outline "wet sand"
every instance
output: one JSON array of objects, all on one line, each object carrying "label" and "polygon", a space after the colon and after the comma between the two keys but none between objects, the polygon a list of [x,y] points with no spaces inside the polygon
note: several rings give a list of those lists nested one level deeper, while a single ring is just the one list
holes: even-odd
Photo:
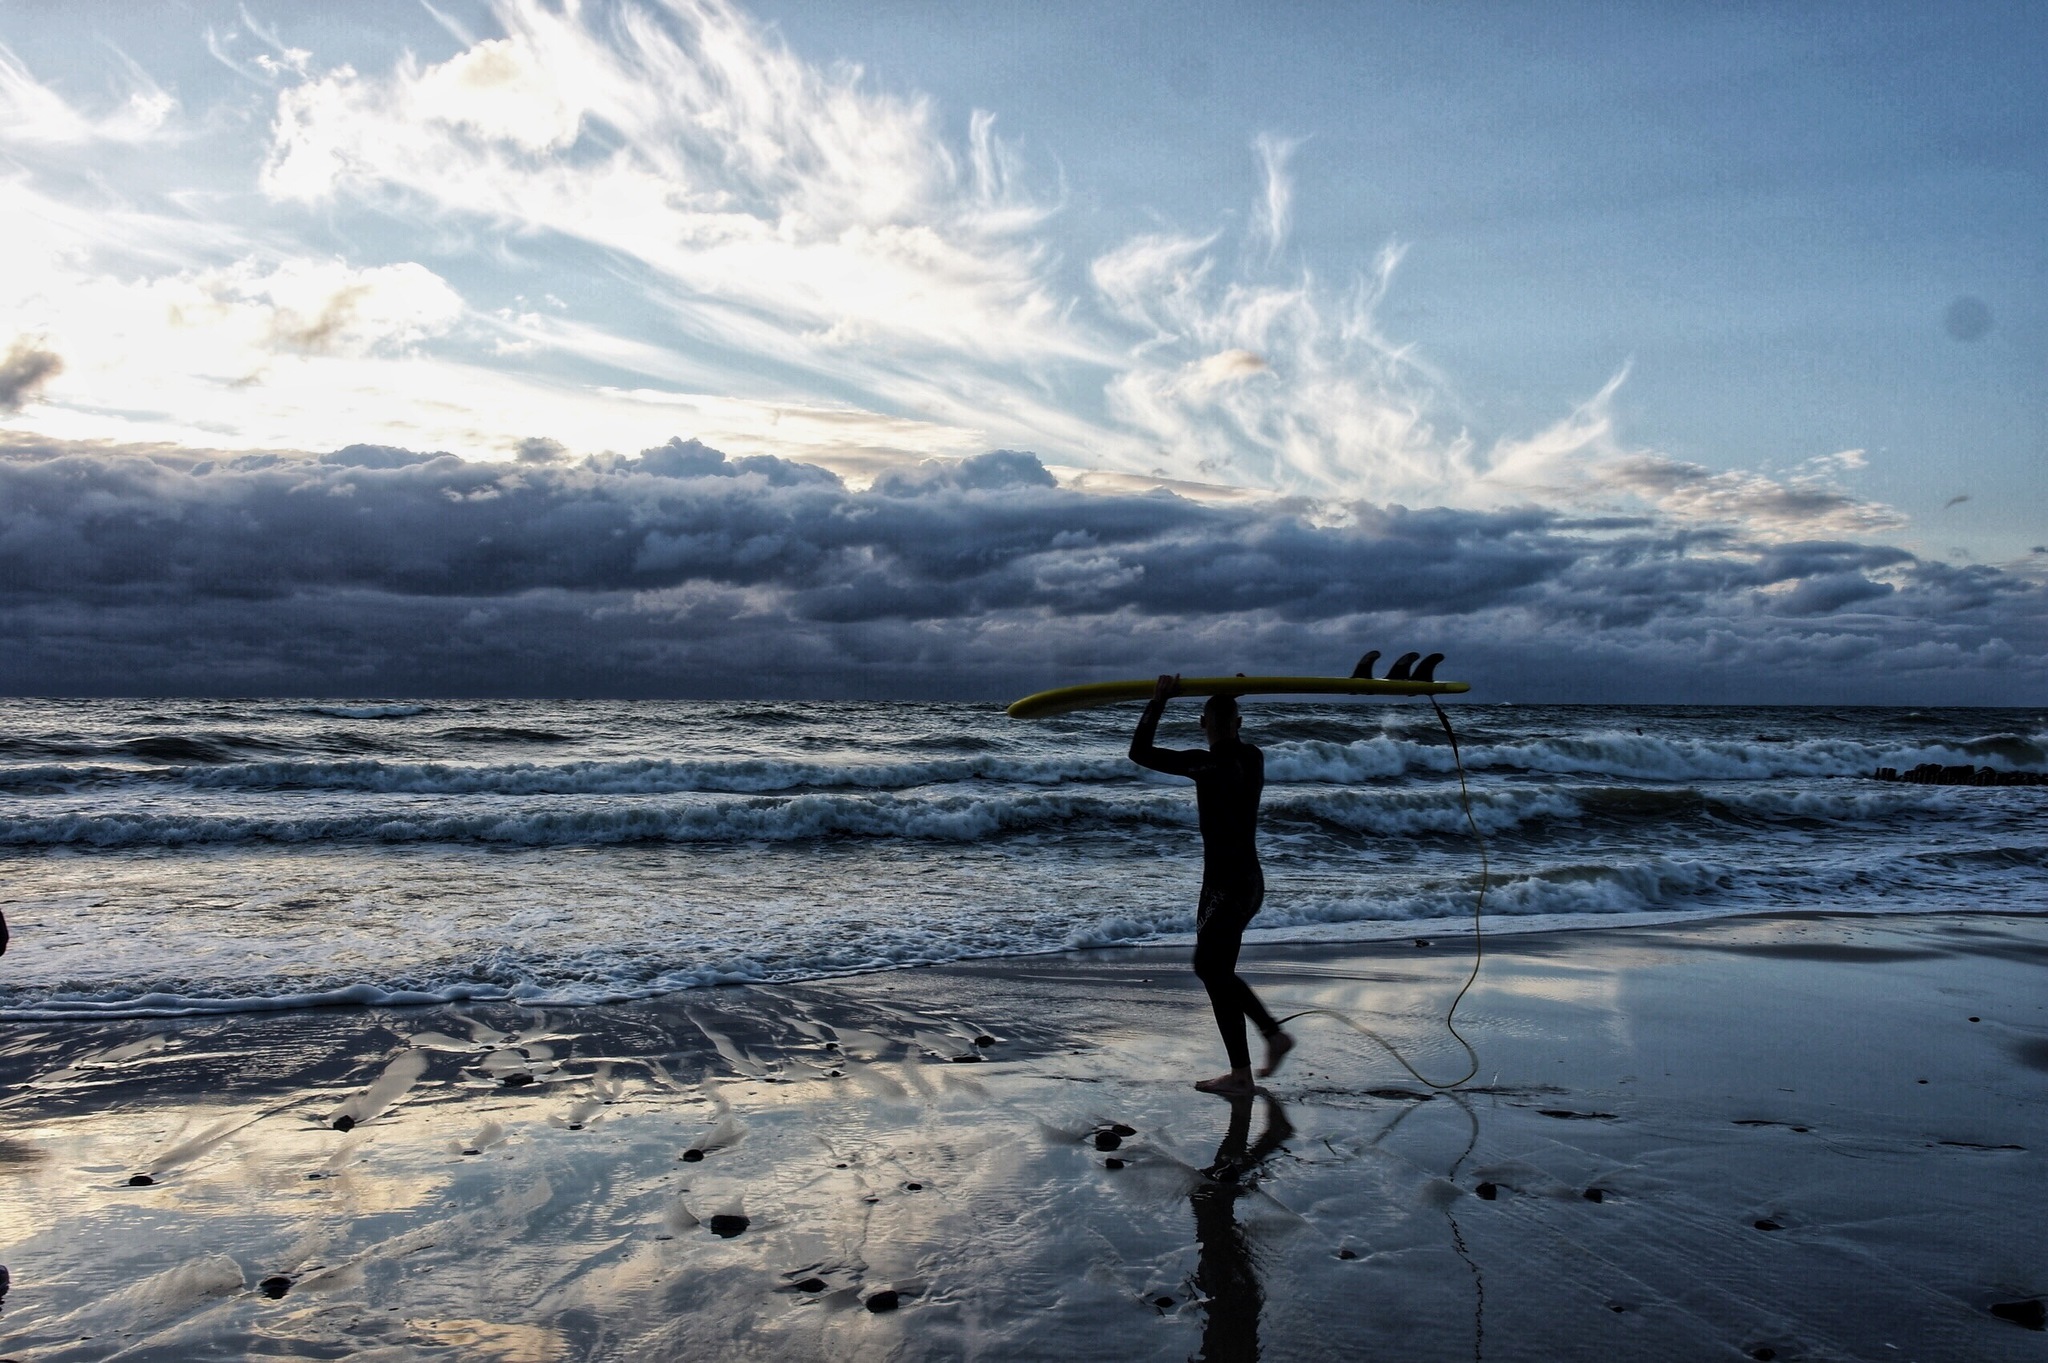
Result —
[{"label": "wet sand", "polygon": [[0,1355],[17,1359],[1190,1359],[2044,1359],[2038,1302],[2048,1297],[2048,917],[1789,917],[1499,937],[1460,1017],[1481,1069],[1462,1091],[1436,1096],[1400,1069],[1381,1038],[1434,1078],[1466,1066],[1441,1017],[1468,964],[1469,939],[1248,950],[1244,970],[1278,1012],[1329,1008],[1292,1024],[1301,1043],[1265,1098],[1232,1104],[1187,1086],[1220,1066],[1204,1000],[1177,951],[1094,952],[915,970],[796,986],[704,990],[637,1005],[541,1012],[499,1005],[11,1026],[0,1045],[0,1258],[12,1275],[0,1312]]}]

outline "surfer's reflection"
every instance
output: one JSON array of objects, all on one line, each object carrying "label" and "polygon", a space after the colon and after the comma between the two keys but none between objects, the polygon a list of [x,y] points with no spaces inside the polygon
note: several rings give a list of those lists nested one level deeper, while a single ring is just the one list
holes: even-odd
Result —
[{"label": "surfer's reflection", "polygon": [[1259,1324],[1263,1295],[1252,1248],[1235,1215],[1236,1199],[1252,1189],[1263,1165],[1294,1133],[1278,1100],[1264,1094],[1265,1124],[1257,1143],[1248,1146],[1254,1099],[1250,1093],[1230,1096],[1230,1124],[1213,1161],[1190,1194],[1200,1255],[1195,1284],[1205,1304],[1206,1316],[1199,1358],[1206,1363],[1233,1363],[1259,1359]]}]

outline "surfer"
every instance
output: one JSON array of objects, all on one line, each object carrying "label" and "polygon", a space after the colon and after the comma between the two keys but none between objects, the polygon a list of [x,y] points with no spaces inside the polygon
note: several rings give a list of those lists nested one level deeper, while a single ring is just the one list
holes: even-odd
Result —
[{"label": "surfer", "polygon": [[1231,1067],[1228,1073],[1194,1085],[1205,1092],[1243,1096],[1255,1091],[1245,1028],[1248,1017],[1266,1040],[1265,1064],[1256,1072],[1261,1077],[1273,1075],[1294,1043],[1235,970],[1243,933],[1263,902],[1264,884],[1254,839],[1263,784],[1263,753],[1240,738],[1241,719],[1234,696],[1212,696],[1204,705],[1201,721],[1208,743],[1207,752],[1159,748],[1153,740],[1167,701],[1180,691],[1179,675],[1161,675],[1136,728],[1128,755],[1142,767],[1195,780],[1204,863],[1193,968],[1207,990]]}]

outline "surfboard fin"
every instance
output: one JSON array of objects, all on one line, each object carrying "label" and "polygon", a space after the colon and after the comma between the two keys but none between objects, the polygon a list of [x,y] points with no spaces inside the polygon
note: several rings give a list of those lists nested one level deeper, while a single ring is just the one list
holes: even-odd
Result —
[{"label": "surfboard fin", "polygon": [[1436,652],[1430,654],[1414,667],[1410,674],[1410,680],[1425,682],[1434,682],[1434,671],[1437,665],[1444,660],[1444,653]]},{"label": "surfboard fin", "polygon": [[1387,673],[1385,680],[1394,681],[1403,681],[1412,680],[1410,670],[1421,655],[1416,652],[1410,652],[1402,655],[1397,659]]},{"label": "surfboard fin", "polygon": [[1373,650],[1364,654],[1360,659],[1350,675],[1355,679],[1372,679],[1374,667],[1381,655],[1380,650]]}]

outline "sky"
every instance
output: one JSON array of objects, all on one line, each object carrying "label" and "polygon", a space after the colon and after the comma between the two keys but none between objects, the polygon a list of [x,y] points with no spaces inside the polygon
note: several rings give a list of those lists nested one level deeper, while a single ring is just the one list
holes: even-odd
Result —
[{"label": "sky", "polygon": [[0,4],[0,630],[0,689],[17,694],[633,695],[1002,698],[1056,682],[1167,671],[1344,672],[1365,648],[1443,650],[1480,699],[2038,704],[2048,674],[2048,12],[2035,5],[1212,4],[634,3]]}]

